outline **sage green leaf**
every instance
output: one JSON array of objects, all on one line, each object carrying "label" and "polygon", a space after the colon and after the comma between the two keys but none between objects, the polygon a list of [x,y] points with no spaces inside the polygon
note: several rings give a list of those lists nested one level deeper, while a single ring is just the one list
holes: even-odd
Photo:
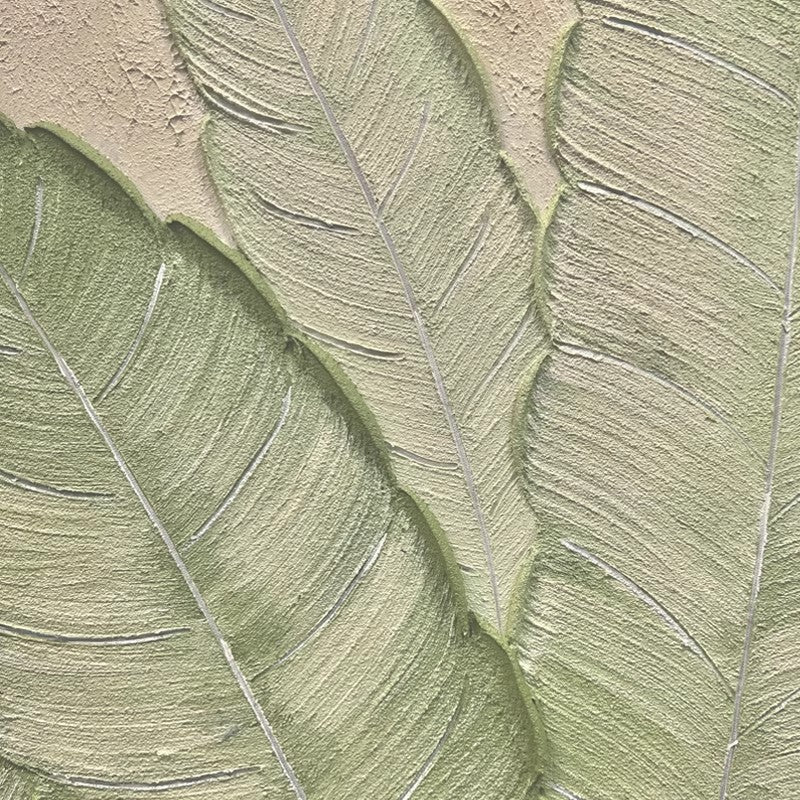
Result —
[{"label": "sage green leaf", "polygon": [[273,287],[295,324],[335,358],[365,399],[389,443],[398,478],[423,496],[451,539],[474,608],[501,630],[515,574],[532,541],[534,520],[521,491],[512,453],[513,408],[526,369],[532,368],[543,340],[530,304],[535,222],[501,154],[485,91],[472,60],[442,14],[431,3],[402,0],[167,0],[170,23],[210,113],[204,139],[211,171],[238,244]]},{"label": "sage green leaf", "polygon": [[350,402],[307,349],[293,340],[241,264],[179,222],[162,226],[89,155],[45,129],[22,134],[4,126],[0,135],[0,521],[0,796],[6,800],[122,800],[134,797],[319,800],[526,797],[534,777],[529,716],[506,652],[465,618],[465,600],[456,569],[415,502],[397,489],[376,442]]},{"label": "sage green leaf", "polygon": [[800,458],[800,350],[791,343],[797,304],[799,14],[790,1],[583,2],[583,19],[569,36],[554,91],[553,136],[567,186],[544,241],[555,347],[538,374],[528,404],[525,470],[532,503],[542,518],[542,543],[521,608],[518,630],[524,671],[539,698],[550,741],[549,798],[668,800],[792,798],[800,796],[800,709],[797,666],[800,655]]}]

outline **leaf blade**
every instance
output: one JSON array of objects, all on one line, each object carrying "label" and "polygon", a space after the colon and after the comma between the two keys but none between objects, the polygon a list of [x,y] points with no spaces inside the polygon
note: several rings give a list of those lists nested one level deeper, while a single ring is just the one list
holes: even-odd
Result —
[{"label": "leaf blade", "polygon": [[797,632],[780,608],[779,552],[792,563],[793,538],[788,529],[764,552],[773,479],[780,509],[792,500],[797,473],[791,451],[797,436],[795,374],[797,355],[785,351],[796,289],[792,282],[797,205],[797,52],[793,16],[777,6],[761,17],[744,3],[663,4],[657,10],[632,0],[623,4],[582,3],[583,19],[568,38],[553,115],[553,138],[567,186],[545,241],[556,345],[528,400],[526,471],[532,501],[539,507],[549,536],[530,578],[518,631],[525,674],[540,693],[554,753],[549,775],[552,796],[597,798],[792,795],[800,774],[780,748],[793,737],[790,716],[767,738],[743,750],[737,745],[740,715],[757,720],[789,693],[787,663]]},{"label": "leaf blade", "polygon": [[[410,453],[393,461],[403,483],[416,488],[443,524],[462,566],[473,606],[502,631],[514,576],[532,540],[534,522],[513,476],[512,419],[498,410],[511,408],[523,373],[541,354],[545,336],[530,310],[535,221],[501,156],[484,91],[472,63],[444,18],[430,3],[320,4],[259,2],[247,5],[247,20],[224,19],[204,2],[169,2],[169,16],[194,79],[207,96],[211,116],[205,139],[210,169],[241,247],[270,280],[296,323],[326,345],[365,398],[395,452]],[[259,116],[268,114],[295,133],[259,130],[232,111],[232,102]],[[397,354],[396,365],[367,362],[369,352]],[[285,211],[281,224],[265,214],[260,198]],[[319,237],[320,224],[346,231],[349,235]],[[456,462],[459,474],[444,474],[430,465]],[[313,232],[301,219],[318,221]]]},{"label": "leaf blade", "polygon": [[[225,796],[334,798],[348,792],[394,798],[415,782],[415,796],[480,796],[497,781],[513,796],[524,797],[534,776],[527,711],[504,653],[483,634],[470,631],[435,535],[416,505],[397,489],[370,437],[339,390],[306,349],[289,339],[257,288],[220,251],[180,223],[163,228],[95,163],[58,137],[40,130],[25,135],[5,128],[0,135],[4,217],[10,224],[0,258],[9,289],[0,300],[2,332],[26,347],[2,369],[10,414],[2,416],[4,459],[14,459],[14,472],[43,483],[96,493],[88,499],[36,492],[18,483],[0,484],[6,549],[0,567],[8,591],[0,601],[0,621],[15,621],[17,636],[3,628],[2,791],[19,797],[82,797],[101,790],[120,793],[168,790],[186,798],[213,796],[223,781]],[[33,258],[21,276],[36,181],[45,185],[40,237]],[[119,382],[95,405],[93,400],[139,341]],[[476,745],[496,735],[501,759]],[[268,727],[285,759],[270,755]],[[464,758],[483,764],[478,775],[465,768]],[[213,517],[213,524],[189,547],[193,534]],[[151,309],[146,333],[140,336],[143,309]]]}]

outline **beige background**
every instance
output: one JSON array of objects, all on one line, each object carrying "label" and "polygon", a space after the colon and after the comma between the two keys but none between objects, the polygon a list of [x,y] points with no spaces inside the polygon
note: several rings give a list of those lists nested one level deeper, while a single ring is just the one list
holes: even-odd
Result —
[{"label": "beige background", "polygon": [[[205,173],[199,136],[204,111],[169,37],[159,0],[24,0],[6,3],[0,22],[0,111],[22,126],[45,120],[59,124],[81,136],[126,174],[160,216],[180,212],[198,219],[229,241],[219,205]],[[572,0],[449,0],[450,13],[467,36],[491,77],[505,146],[517,163],[533,201],[542,206],[551,195],[558,176],[546,151],[542,116],[546,72],[556,38],[573,15]]]},{"label": "beige background", "polygon": [[554,48],[561,33],[577,15],[573,0],[445,0],[453,16],[491,77],[495,103],[505,147],[516,163],[534,203],[540,207],[547,204],[557,184],[558,175],[545,142],[544,103],[546,78]]},{"label": "beige background", "polygon": [[0,111],[22,126],[45,120],[55,122],[81,136],[131,178],[151,206],[162,216],[179,211],[198,220],[225,236],[222,213],[206,174],[198,138],[204,112],[168,34],[159,0],[7,0],[0,16]]}]

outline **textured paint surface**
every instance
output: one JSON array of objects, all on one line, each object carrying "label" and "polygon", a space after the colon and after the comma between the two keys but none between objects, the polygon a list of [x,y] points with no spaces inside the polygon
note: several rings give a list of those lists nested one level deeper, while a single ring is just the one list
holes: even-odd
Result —
[{"label": "textured paint surface", "polygon": [[545,129],[545,94],[548,71],[558,38],[577,14],[572,0],[449,0],[445,4],[488,72],[499,115],[499,124],[503,145],[517,164],[521,178],[530,196],[539,208],[547,207],[557,187],[559,174],[546,140]]},{"label": "textured paint surface", "polygon": [[39,128],[27,137],[5,127],[0,134],[0,408],[0,536],[0,797],[10,800],[142,797],[318,800],[352,798],[452,800],[527,797],[533,777],[530,721],[505,652],[467,621],[459,573],[416,506],[396,488],[375,439],[311,352],[287,336],[274,310],[237,264],[179,222],[162,227],[128,190],[64,140]]},{"label": "textured paint surface", "polygon": [[17,0],[4,3],[0,17],[0,109],[19,125],[35,124],[44,120],[57,123],[79,134],[133,180],[154,210],[161,216],[179,212],[193,216],[228,240],[228,235],[219,204],[208,178],[199,139],[204,110],[170,38],[160,0],[129,0],[101,3],[91,0]]},{"label": "textured paint surface", "polygon": [[[203,108],[170,42],[160,0],[133,0],[103,4],[88,0],[52,3],[47,0],[21,0],[4,7],[0,22],[0,107],[20,125],[50,120],[76,131],[134,180],[151,206],[162,216],[179,210],[199,220],[227,240],[230,236],[215,194],[208,180],[199,142]],[[498,106],[504,145],[517,163],[525,185],[535,202],[543,207],[552,194],[558,174],[545,144],[543,114],[544,82],[556,34],[574,13],[572,0],[503,0],[487,3],[474,0],[451,0],[447,5],[488,70]]]},{"label": "textured paint surface", "polygon": [[539,371],[529,400],[525,473],[541,523],[541,542],[518,627],[523,666],[540,701],[549,743],[548,797],[590,800],[757,800],[800,796],[800,710],[797,669],[800,654],[800,459],[800,351],[792,343],[797,308],[798,184],[798,109],[800,21],[796,3],[695,0],[691,2],[582,2],[584,18],[566,44],[552,119],[558,158],[568,184],[545,237],[544,256],[556,349]]},{"label": "textured paint surface", "polygon": [[211,113],[205,139],[211,170],[238,243],[273,286],[296,324],[335,358],[364,397],[389,442],[397,475],[428,503],[454,546],[474,609],[502,630],[514,576],[533,540],[534,520],[523,496],[512,450],[512,412],[526,369],[532,369],[543,341],[531,302],[535,220],[501,156],[491,110],[473,63],[442,15],[430,3],[252,0],[223,5],[209,0],[171,0],[169,19]]}]

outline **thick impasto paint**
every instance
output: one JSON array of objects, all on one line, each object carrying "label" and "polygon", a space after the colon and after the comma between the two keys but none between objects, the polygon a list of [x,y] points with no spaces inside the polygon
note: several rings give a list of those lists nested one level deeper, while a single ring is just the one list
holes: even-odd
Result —
[{"label": "thick impasto paint", "polygon": [[795,277],[800,223],[800,11],[792,0],[580,0],[313,0],[166,0],[115,6],[108,15],[79,0],[8,14],[0,102],[17,124],[43,118],[72,127],[127,174],[55,124],[0,134],[0,800],[123,800],[136,797],[321,800],[794,800],[800,793],[800,655],[798,399]]}]

